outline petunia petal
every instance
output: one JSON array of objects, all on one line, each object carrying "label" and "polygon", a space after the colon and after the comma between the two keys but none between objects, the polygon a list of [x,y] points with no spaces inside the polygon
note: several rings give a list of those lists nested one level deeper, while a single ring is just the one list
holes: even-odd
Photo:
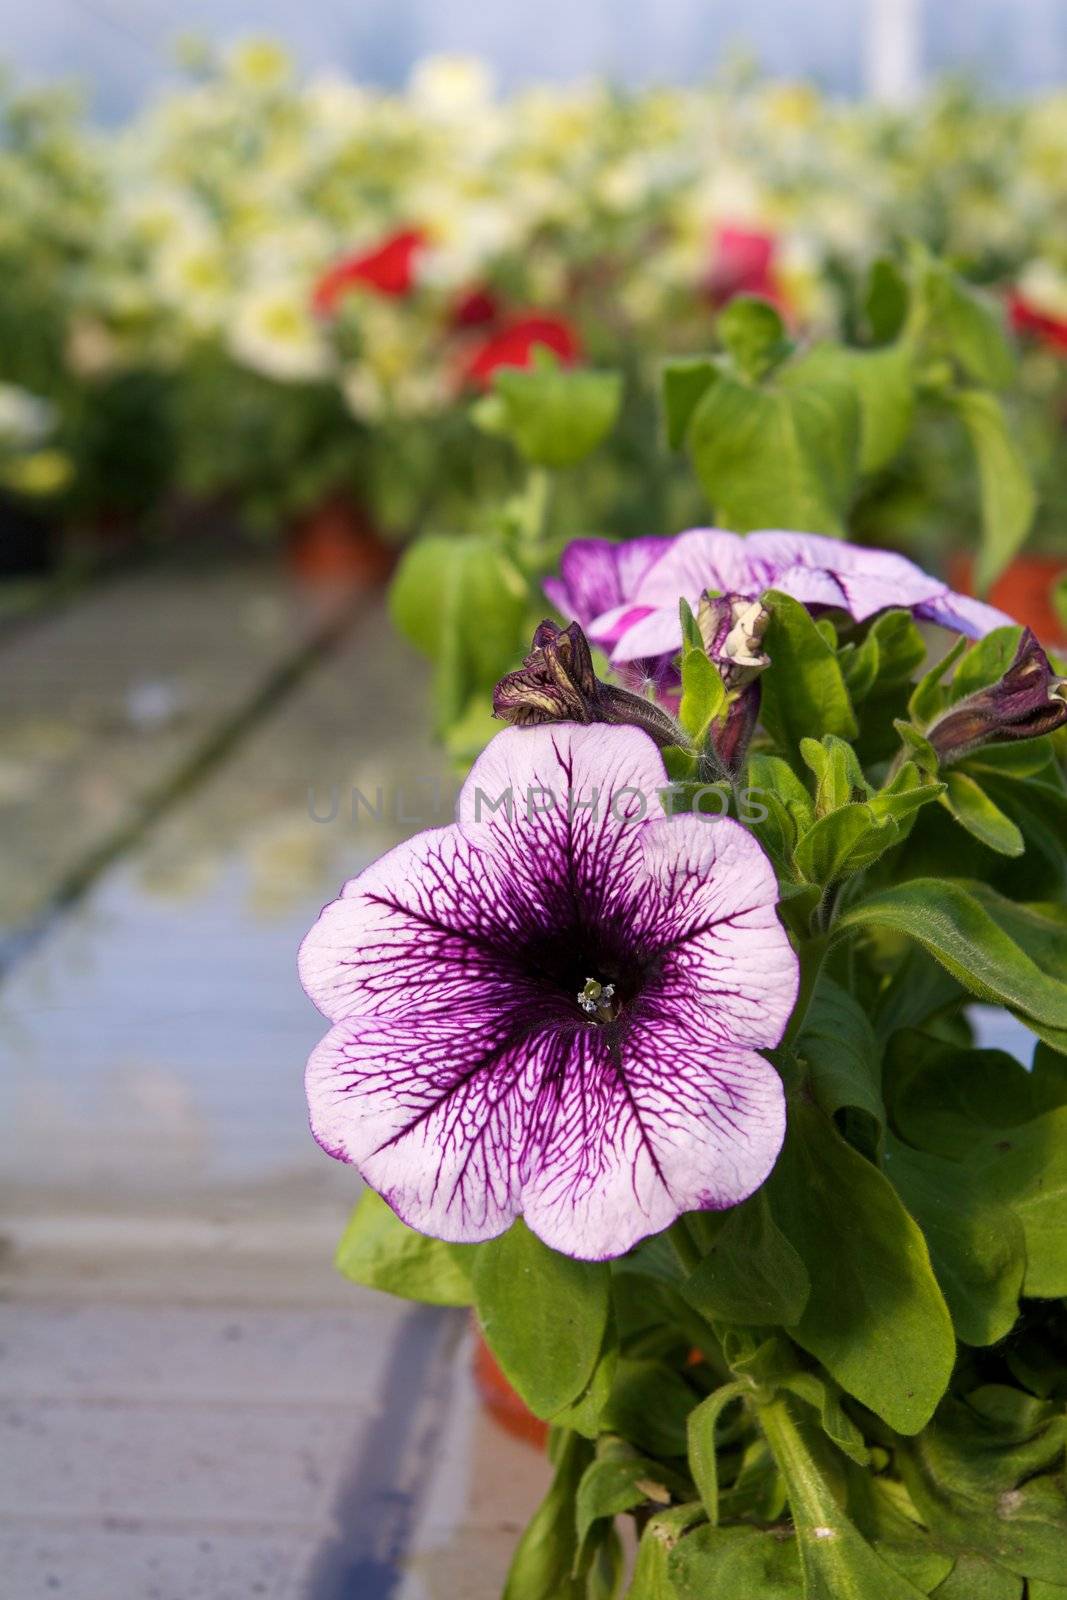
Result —
[{"label": "petunia petal", "polygon": [[665,816],[661,794],[669,783],[660,753],[650,737],[634,727],[563,724],[526,729],[509,729],[496,736],[474,764],[457,802],[457,821],[464,836],[480,850],[498,855],[509,882],[541,909],[547,927],[565,914],[568,926],[574,906],[583,922],[591,926],[624,905],[639,866],[642,823]]},{"label": "petunia petal", "polygon": [[637,1024],[615,1042],[610,1031],[589,1023],[543,1029],[520,1041],[510,1040],[499,1021],[480,1036],[444,1021],[432,1028],[389,1020],[353,1018],[334,1027],[307,1064],[307,1090],[314,1136],[333,1155],[352,1162],[409,1226],[452,1242],[475,1242],[501,1234],[518,1213],[549,1246],[583,1259],[607,1259],[623,1254],[642,1238],[669,1225],[685,1209],[726,1207],[742,1200],[766,1178],[781,1147],[785,1121],[783,1086],[773,1068],[755,1052],[709,1044],[698,1024],[679,1017],[670,1027]]},{"label": "petunia petal", "polygon": [[544,585],[545,593],[561,613],[585,626],[601,614],[618,605],[633,593],[645,571],[673,542],[666,537],[649,536],[617,544],[598,539],[577,540],[568,545],[561,558],[559,579],[547,579]]},{"label": "petunia petal", "polygon": [[685,597],[694,605],[706,589],[710,588],[725,592],[747,593],[748,575],[745,540],[735,533],[718,529],[692,529],[678,536],[671,545],[647,571],[631,594],[633,599],[642,605],[673,607],[677,612],[679,597]]},{"label": "petunia petal", "polygon": [[688,1209],[723,1209],[742,1201],[766,1179],[779,1153],[785,1129],[784,1091],[776,1071],[756,1052],[709,1044],[696,1019],[677,1018],[671,1025],[632,1026],[615,1051],[606,1030],[588,1029],[570,1071],[553,1083],[553,1121],[537,1144],[540,1165],[523,1182],[521,1200],[527,1225],[552,1248],[583,1259],[610,1259],[624,1253],[642,1238],[662,1230]]},{"label": "petunia petal", "polygon": [[351,1014],[397,1016],[428,1008],[434,1012],[468,1004],[471,995],[499,988],[522,909],[515,901],[496,863],[452,827],[428,830],[394,848],[345,886],[341,898],[326,906],[301,945],[298,962],[300,978],[307,994],[327,1017],[335,1021]]},{"label": "petunia petal", "polygon": [[981,638],[998,627],[1015,625],[1015,619],[997,608],[962,594],[946,589],[940,596],[916,608],[916,615],[920,618],[976,639]]},{"label": "petunia petal", "polygon": [[704,1038],[769,1049],[779,1042],[795,1003],[799,980],[799,963],[777,915],[778,888],[773,866],[753,836],[738,821],[687,814],[648,827],[642,841],[651,929],[647,937],[658,975],[648,983],[642,1003],[649,1017],[659,1016],[667,1027],[674,1016],[700,1014]]}]

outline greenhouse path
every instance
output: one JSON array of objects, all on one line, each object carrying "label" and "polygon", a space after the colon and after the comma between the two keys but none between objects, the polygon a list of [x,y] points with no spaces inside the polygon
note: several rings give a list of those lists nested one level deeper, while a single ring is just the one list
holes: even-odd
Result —
[{"label": "greenhouse path", "polygon": [[544,1463],[485,1419],[472,1392],[468,1325],[463,1314],[410,1306],[356,1289],[332,1272],[332,1249],[358,1189],[354,1174],[320,1154],[306,1130],[301,1065],[323,1024],[295,983],[298,938],[344,879],[409,831],[445,819],[451,782],[425,728],[425,676],[390,631],[379,600],[299,595],[270,569],[124,578],[0,642],[1,917],[7,970],[0,985],[0,1126],[4,1127],[3,1302],[0,1306],[0,1572],[13,1600],[249,1600],[495,1600],[516,1534],[544,1489]]}]

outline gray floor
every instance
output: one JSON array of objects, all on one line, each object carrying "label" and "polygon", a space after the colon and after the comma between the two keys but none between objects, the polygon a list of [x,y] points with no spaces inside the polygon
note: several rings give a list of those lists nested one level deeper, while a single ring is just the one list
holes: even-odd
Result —
[{"label": "gray floor", "polygon": [[[60,1594],[76,1600],[284,1600],[489,1600],[498,1593],[510,1545],[544,1485],[543,1463],[483,1419],[470,1388],[468,1327],[464,1315],[413,1307],[356,1290],[331,1272],[331,1250],[358,1189],[354,1174],[320,1154],[306,1131],[301,1064],[323,1025],[296,985],[293,956],[301,933],[346,877],[416,825],[394,815],[434,822],[432,787],[451,788],[425,727],[425,676],[391,633],[378,601],[359,604],[341,639],[290,686],[284,674],[340,613],[292,592],[273,571],[257,569],[177,581],[159,576],[125,580],[0,646],[0,820],[4,850],[0,912],[11,964],[0,990],[0,1122],[4,1143],[4,1302],[0,1309],[0,1594],[13,1600]],[[94,858],[107,863],[77,903],[55,912],[54,891]],[[351,819],[351,791],[382,788],[382,817]],[[341,801],[332,823],[312,820],[328,811],[335,785]]]}]

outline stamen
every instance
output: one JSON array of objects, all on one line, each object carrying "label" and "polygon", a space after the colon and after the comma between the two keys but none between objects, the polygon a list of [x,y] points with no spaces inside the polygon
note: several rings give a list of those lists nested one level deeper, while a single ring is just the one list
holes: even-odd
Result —
[{"label": "stamen", "polygon": [[615,991],[614,983],[602,984],[597,980],[589,977],[577,997],[579,1005],[590,1016],[599,1021],[611,1021],[616,1013],[616,1008],[611,1004]]}]

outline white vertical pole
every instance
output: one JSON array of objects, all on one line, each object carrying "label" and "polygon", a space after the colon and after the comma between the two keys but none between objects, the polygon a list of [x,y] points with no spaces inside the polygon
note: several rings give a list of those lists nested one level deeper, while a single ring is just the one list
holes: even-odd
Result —
[{"label": "white vertical pole", "polygon": [[903,106],[912,103],[918,96],[922,87],[922,0],[868,0],[865,76],[867,94],[873,99],[884,104]]}]

